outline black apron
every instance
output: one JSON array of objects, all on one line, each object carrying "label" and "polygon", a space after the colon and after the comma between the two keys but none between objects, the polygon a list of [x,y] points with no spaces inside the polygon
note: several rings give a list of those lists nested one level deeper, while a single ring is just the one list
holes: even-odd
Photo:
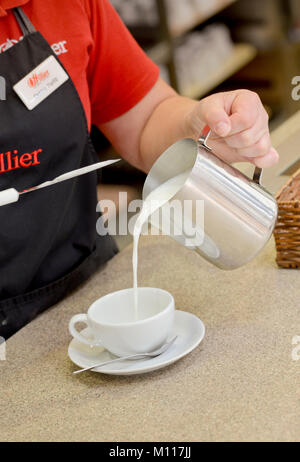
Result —
[{"label": "black apron", "polygon": [[[101,265],[117,253],[117,248],[111,236],[96,236],[96,222],[99,217],[96,212],[97,198],[97,173],[89,174],[63,182],[52,187],[22,195],[17,203],[0,207],[0,335],[6,339],[30,321],[39,313],[57,302],[87,278]],[[0,73],[6,80],[7,91],[6,100],[0,103],[0,191],[12,187],[20,191],[32,187],[64,173],[99,161],[90,139],[84,108],[71,78],[30,112],[14,91],[13,86],[51,55],[59,62],[46,39],[33,27],[21,8],[15,8],[14,13],[24,35],[24,39],[0,55]],[[36,153],[35,155],[23,157],[21,168],[20,159],[23,153]]]}]

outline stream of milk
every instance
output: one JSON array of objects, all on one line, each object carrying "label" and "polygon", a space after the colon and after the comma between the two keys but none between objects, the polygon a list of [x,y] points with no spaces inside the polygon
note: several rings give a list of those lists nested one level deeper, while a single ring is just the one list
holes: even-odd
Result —
[{"label": "stream of milk", "polygon": [[134,299],[134,315],[136,321],[138,318],[138,248],[139,239],[144,223],[146,223],[151,215],[157,210],[168,202],[181,188],[184,184],[190,173],[190,169],[170,179],[151,192],[147,197],[144,202],[141,210],[136,221],[133,233],[134,242],[133,245],[133,277]]}]

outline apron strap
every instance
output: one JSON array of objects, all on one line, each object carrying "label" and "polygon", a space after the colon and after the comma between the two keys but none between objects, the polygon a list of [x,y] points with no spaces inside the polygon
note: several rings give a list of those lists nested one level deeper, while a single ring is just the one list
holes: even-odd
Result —
[{"label": "apron strap", "polygon": [[13,12],[18,23],[21,29],[24,36],[34,32],[37,30],[35,28],[27,16],[22,9],[23,8],[18,7],[13,9]]}]

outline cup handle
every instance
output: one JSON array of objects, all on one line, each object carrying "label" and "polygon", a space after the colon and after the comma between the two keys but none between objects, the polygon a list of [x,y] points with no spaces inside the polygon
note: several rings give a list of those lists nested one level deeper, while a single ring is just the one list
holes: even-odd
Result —
[{"label": "cup handle", "polygon": [[88,323],[88,319],[86,314],[77,314],[72,317],[69,323],[69,331],[72,336],[80,342],[86,344],[90,346],[103,346],[98,342],[100,341],[90,340],[86,338],[80,333],[77,331],[76,327],[75,327],[78,322],[82,322],[89,326]]}]

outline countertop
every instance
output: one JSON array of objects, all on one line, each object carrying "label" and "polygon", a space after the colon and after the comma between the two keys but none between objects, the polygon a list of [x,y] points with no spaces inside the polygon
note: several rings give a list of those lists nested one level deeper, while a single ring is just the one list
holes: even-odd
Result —
[{"label": "countertop", "polygon": [[[1,416],[0,441],[259,441],[300,441],[299,423],[300,419],[300,362],[292,359],[293,337],[300,335],[300,271],[278,269],[275,262],[275,248],[273,238],[256,259],[241,269],[225,272],[215,268],[193,252],[184,248],[168,237],[145,236],[140,239],[139,256],[139,285],[165,288],[175,296],[176,308],[198,315],[206,325],[206,335],[203,342],[189,355],[167,368],[144,375],[118,377],[90,372],[77,376],[71,374],[77,367],[68,359],[67,350],[71,337],[68,332],[68,322],[72,315],[86,311],[94,300],[112,291],[132,286],[132,246],[127,247],[87,282],[63,301],[41,315],[6,342],[6,361],[0,361],[0,402]],[[281,163],[266,173],[267,187],[279,188],[285,179],[279,173],[299,159],[300,131],[300,112],[273,133],[273,140],[281,155]]]},{"label": "countertop", "polygon": [[204,341],[190,354],[171,366],[148,374],[136,376],[111,376],[90,372],[77,376],[71,374],[77,367],[67,358],[67,349],[71,338],[68,332],[68,322],[73,314],[86,311],[95,299],[114,290],[132,286],[131,246],[127,247],[78,290],[66,299],[43,314],[7,341],[7,361],[0,361],[1,411],[0,440],[9,441],[264,441],[300,441],[299,427],[300,407],[299,376],[300,362],[292,360],[292,338],[299,334],[300,287],[298,270],[277,270],[273,239],[257,258],[243,268],[230,272],[224,272],[210,265],[193,252],[182,247],[170,238],[143,236],[140,243],[140,284],[164,288],[174,295],[177,308],[195,314],[203,320],[207,329]]}]

